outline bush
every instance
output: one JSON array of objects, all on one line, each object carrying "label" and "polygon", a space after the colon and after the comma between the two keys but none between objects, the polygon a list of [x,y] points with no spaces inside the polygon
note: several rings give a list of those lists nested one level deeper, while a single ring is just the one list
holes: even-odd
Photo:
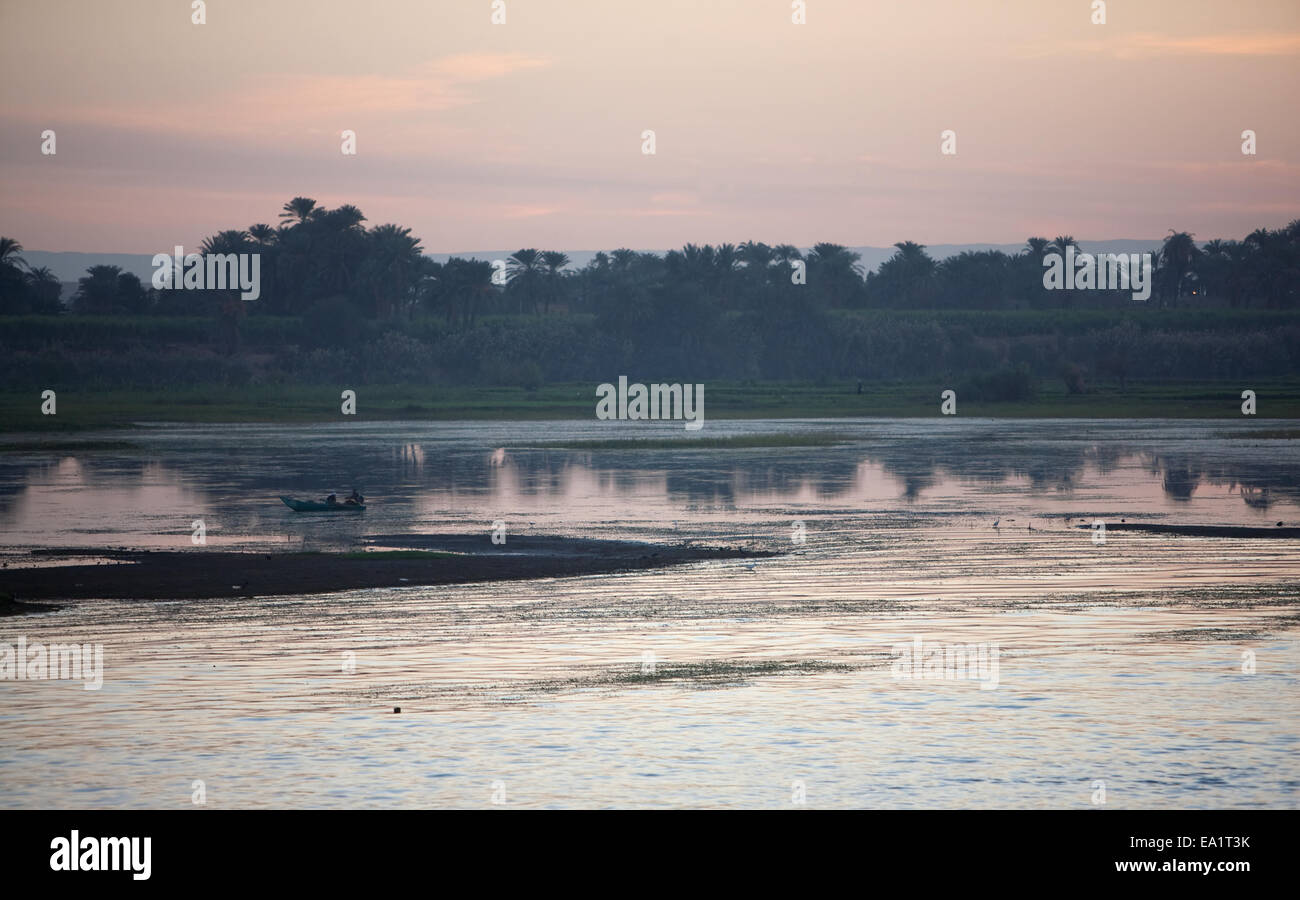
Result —
[{"label": "bush", "polygon": [[1014,368],[1005,368],[971,377],[958,390],[958,396],[965,399],[983,402],[1012,402],[1032,400],[1035,392],[1032,376],[1027,366],[1022,364]]},{"label": "bush", "polygon": [[1068,393],[1072,395],[1085,393],[1086,388],[1083,369],[1075,363],[1067,362],[1062,366],[1062,376]]},{"label": "bush", "polygon": [[309,308],[302,318],[302,335],[305,342],[315,347],[357,347],[373,336],[373,326],[360,310],[343,297],[335,296],[320,301]]}]

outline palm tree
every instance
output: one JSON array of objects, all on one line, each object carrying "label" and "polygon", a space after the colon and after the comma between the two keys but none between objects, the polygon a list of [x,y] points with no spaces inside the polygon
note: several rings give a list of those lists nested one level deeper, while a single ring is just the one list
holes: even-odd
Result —
[{"label": "palm tree", "polygon": [[440,288],[446,304],[448,323],[458,318],[463,325],[472,326],[482,300],[493,291],[491,280],[493,268],[490,262],[451,257],[441,268]]},{"label": "palm tree", "polygon": [[557,251],[547,251],[542,254],[542,261],[546,268],[547,285],[548,289],[545,293],[544,312],[549,313],[550,302],[553,298],[558,301],[559,295],[562,288],[562,276],[560,270],[570,264],[570,258],[564,253]]},{"label": "palm tree", "polygon": [[332,210],[319,210],[319,217],[336,229],[343,230],[357,227],[367,219],[360,209],[350,204],[345,204]]},{"label": "palm tree", "polygon": [[248,228],[247,232],[251,239],[260,247],[270,247],[276,244],[280,233],[273,227],[267,224],[260,223],[252,225]]},{"label": "palm tree", "polygon": [[926,252],[926,246],[910,241],[895,243],[896,253],[883,263],[868,283],[873,297],[877,296],[883,305],[916,308],[925,307],[931,304],[935,290],[934,280],[936,263]]},{"label": "palm tree", "polygon": [[38,267],[30,269],[26,276],[35,300],[35,312],[56,313],[60,310],[60,298],[62,291],[61,283],[55,274],[47,267]]},{"label": "palm tree", "polygon": [[[1076,240],[1073,236],[1065,235],[1054,238],[1047,246],[1047,251],[1059,254],[1063,262],[1069,258],[1069,248],[1074,247],[1077,254],[1078,249]],[[1059,290],[1061,306],[1066,307],[1072,307],[1075,295],[1074,290],[1068,289]],[[1073,279],[1072,273],[1066,277]]]},{"label": "palm tree", "polygon": [[354,205],[344,205],[331,210],[318,207],[306,227],[310,234],[310,252],[315,261],[314,267],[324,292],[350,294],[358,270],[364,265],[367,250],[366,234],[362,225],[367,217]]},{"label": "palm tree", "polygon": [[1078,250],[1076,241],[1073,236],[1066,236],[1059,236],[1053,239],[1047,246],[1047,250],[1059,253],[1064,257],[1067,253],[1067,249],[1071,246],[1075,246]]},{"label": "palm tree", "polygon": [[1049,246],[1049,242],[1047,238],[1039,237],[1029,237],[1026,242],[1025,253],[1040,262],[1047,251]]},{"label": "palm tree", "polygon": [[[807,256],[808,282],[815,296],[819,296],[823,305],[836,306],[859,306],[862,298],[863,284],[863,269],[859,262],[860,255],[844,246],[828,242],[818,242]],[[912,248],[918,248],[926,259],[923,247],[907,242],[907,254],[912,254]],[[904,254],[903,245],[899,244],[900,254]]]},{"label": "palm tree", "polygon": [[637,252],[627,248],[617,248],[610,255],[613,268],[620,270],[629,270],[638,256]]},{"label": "palm tree", "polygon": [[316,201],[303,197],[296,197],[284,204],[280,217],[282,221],[286,221],[292,224],[305,224],[318,210]]},{"label": "palm tree", "polygon": [[0,236],[0,266],[26,267],[27,263],[20,255],[23,251],[21,243],[15,239]]},{"label": "palm tree", "polygon": [[237,229],[231,229],[222,231],[203,240],[200,246],[201,255],[236,254],[246,251],[251,239],[248,232]]},{"label": "palm tree", "polygon": [[1160,256],[1163,266],[1164,298],[1175,305],[1189,280],[1194,278],[1194,270],[1199,254],[1192,233],[1171,231],[1161,247]]},{"label": "palm tree", "polygon": [[755,242],[751,240],[740,245],[737,252],[740,259],[744,264],[746,273],[752,277],[756,276],[765,278],[768,268],[775,258],[775,253],[772,247],[760,242]]},{"label": "palm tree", "polygon": [[120,267],[113,265],[96,265],[87,269],[87,274],[79,279],[77,291],[73,299],[74,310],[80,313],[101,314],[113,312],[118,305],[120,283],[124,274]]},{"label": "palm tree", "polygon": [[376,314],[382,318],[388,317],[401,308],[409,309],[415,286],[421,274],[422,247],[419,239],[412,236],[411,229],[392,224],[375,226],[367,233],[368,249],[364,272],[369,281]]},{"label": "palm tree", "polygon": [[519,296],[519,311],[522,315],[525,299],[529,301],[530,308],[535,312],[538,286],[544,267],[541,252],[533,248],[526,248],[518,251],[510,256],[507,261],[507,280],[510,290]]}]

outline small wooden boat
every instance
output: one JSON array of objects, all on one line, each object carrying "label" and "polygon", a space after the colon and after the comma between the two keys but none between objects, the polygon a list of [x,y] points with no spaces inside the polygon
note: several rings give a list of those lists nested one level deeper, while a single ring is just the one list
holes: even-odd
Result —
[{"label": "small wooden boat", "polygon": [[367,507],[362,503],[358,503],[345,501],[332,503],[310,500],[301,500],[285,496],[279,496],[285,505],[296,512],[355,512],[364,511]]}]

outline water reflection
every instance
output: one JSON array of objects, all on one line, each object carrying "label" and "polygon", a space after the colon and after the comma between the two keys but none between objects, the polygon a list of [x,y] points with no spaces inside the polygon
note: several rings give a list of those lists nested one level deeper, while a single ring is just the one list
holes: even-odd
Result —
[{"label": "water reflection", "polygon": [[[1091,779],[1104,773],[1119,807],[1293,806],[1296,793],[1295,542],[1253,541],[1245,553],[1220,540],[1123,533],[1099,545],[1065,518],[1164,516],[1176,521],[1257,523],[1296,518],[1300,448],[1292,441],[1224,441],[1202,423],[972,422],[709,423],[710,434],[851,430],[855,440],[835,447],[718,451],[565,452],[540,443],[608,437],[610,430],[580,423],[473,423],[156,429],[143,433],[136,453],[0,454],[0,546],[188,543],[191,520],[205,518],[210,542],[319,546],[389,531],[484,530],[499,516],[511,529],[716,542],[791,542],[791,522],[806,523],[806,544],[751,566],[723,562],[605,576],[179,603],[89,601],[10,624],[41,640],[104,642],[111,676],[97,693],[34,680],[3,682],[5,806],[185,806],[194,772],[215,772],[211,795],[223,806],[486,806],[491,778],[507,780],[514,803],[530,806],[788,806],[791,778],[808,778],[810,806],[1090,807]],[[957,643],[996,642],[1007,651],[996,696],[955,682],[898,683],[879,662],[894,644],[918,636]],[[838,667],[705,690],[698,684],[627,684],[648,649],[666,666],[806,659]],[[373,501],[363,517],[296,516],[275,499],[356,485]],[[1241,673],[1243,650],[1260,653],[1259,675]],[[350,675],[339,672],[345,653],[360,663]],[[669,433],[628,426],[628,436]]]},{"label": "water reflection", "polygon": [[[1212,426],[1182,423],[1090,424],[1082,438],[1073,422],[965,423],[886,422],[862,429],[863,438],[830,447],[719,451],[679,449],[588,451],[533,449],[543,440],[591,434],[586,424],[526,423],[444,426],[382,425],[358,434],[320,425],[293,429],[256,427],[157,429],[133,452],[94,452],[77,455],[6,454],[0,460],[0,537],[7,546],[126,544],[169,547],[187,543],[192,520],[206,517],[210,542],[354,540],[369,531],[413,530],[520,514],[563,528],[639,518],[675,520],[695,511],[741,512],[761,507],[904,508],[941,513],[1030,505],[1039,515],[1160,512],[1250,523],[1275,506],[1300,504],[1300,480],[1295,441],[1249,442],[1215,438]],[[314,496],[355,486],[373,500],[365,518],[346,523],[330,518],[297,517],[278,503],[279,494]],[[823,427],[843,432],[844,423],[744,422],[718,425],[736,435]]]}]

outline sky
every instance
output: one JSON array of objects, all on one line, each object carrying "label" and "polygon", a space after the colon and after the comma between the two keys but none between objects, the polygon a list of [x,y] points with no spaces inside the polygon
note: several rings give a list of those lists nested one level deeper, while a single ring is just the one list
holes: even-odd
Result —
[{"label": "sky", "polygon": [[[276,221],[284,201],[302,194],[328,206],[353,203],[374,223],[409,225],[430,253],[523,247],[567,249],[660,248],[726,242],[863,245],[1020,242],[1032,234],[1086,239],[1157,238],[1177,228],[1206,241],[1300,219],[1300,3],[1295,0],[1111,0],[1099,25],[1088,0],[806,0],[806,24],[793,24],[791,0],[503,0],[506,24],[492,24],[492,0],[207,0],[205,25],[192,24],[191,0],[0,0],[0,231],[31,250],[143,253],[193,246],[218,230]],[[345,128],[356,132],[356,155],[340,152]],[[940,153],[944,130],[956,132],[956,155]],[[1256,132],[1257,155],[1241,153],[1245,129]],[[41,154],[44,130],[56,132],[56,154]],[[642,153],[645,130],[655,132],[655,154]]]}]

